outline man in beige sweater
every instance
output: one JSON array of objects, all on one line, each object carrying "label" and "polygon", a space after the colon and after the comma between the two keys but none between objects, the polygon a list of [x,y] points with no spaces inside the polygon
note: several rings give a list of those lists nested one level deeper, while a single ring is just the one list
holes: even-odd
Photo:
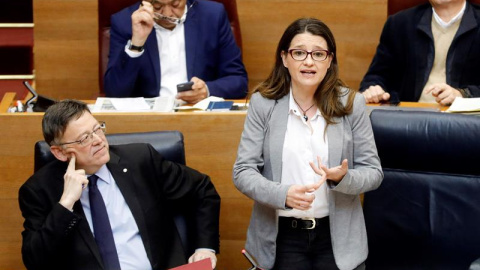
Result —
[{"label": "man in beige sweater", "polygon": [[462,0],[431,0],[427,3],[405,10],[389,17],[384,27],[377,51],[368,71],[359,87],[368,103],[377,103],[392,100],[428,102],[437,102],[444,105],[450,105],[456,97],[467,97],[480,96],[480,20],[480,7]]}]

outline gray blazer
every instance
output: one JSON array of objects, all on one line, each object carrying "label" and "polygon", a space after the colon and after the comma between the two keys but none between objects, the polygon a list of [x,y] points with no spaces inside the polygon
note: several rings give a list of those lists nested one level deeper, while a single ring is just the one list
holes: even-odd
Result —
[{"label": "gray blazer", "polygon": [[[271,269],[275,263],[276,243],[278,224],[277,209],[286,209],[285,202],[289,186],[280,184],[282,168],[282,151],[287,125],[289,94],[278,100],[273,100],[262,97],[259,93],[254,93],[251,99],[243,131],[233,172],[234,183],[241,192],[254,200],[254,204],[247,236],[246,248],[257,260],[261,268]],[[329,167],[339,166],[344,158],[348,159],[349,170],[340,183],[336,185],[329,181],[329,205],[331,236],[334,255],[337,266],[342,270],[353,269],[366,260],[368,252],[365,224],[359,194],[375,189],[380,185],[383,175],[374,139],[370,121],[366,112],[365,100],[361,94],[356,94],[352,114],[341,118],[334,118],[335,124],[328,125],[327,131],[329,152]],[[341,99],[344,104],[348,95],[344,95]],[[351,90],[343,88],[344,94]]]}]

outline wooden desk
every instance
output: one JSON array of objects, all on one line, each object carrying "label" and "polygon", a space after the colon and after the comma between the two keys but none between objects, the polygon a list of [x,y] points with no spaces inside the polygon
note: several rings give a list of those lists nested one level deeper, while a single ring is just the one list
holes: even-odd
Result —
[{"label": "wooden desk", "polygon": [[[108,122],[108,133],[121,133],[166,130],[178,130],[182,132],[185,138],[186,160],[189,166],[210,175],[221,197],[220,235],[221,239],[218,269],[247,269],[249,265],[239,252],[244,245],[253,202],[234,188],[232,180],[232,170],[245,118],[246,112],[210,113],[206,112],[196,113],[102,113],[94,114],[97,119]],[[44,113],[0,113],[0,124],[1,128],[0,137],[0,209],[2,217],[0,221],[0,269],[24,269],[21,257],[21,235],[23,219],[18,206],[18,189],[33,172],[34,143],[43,139],[41,129],[41,121]],[[402,103],[402,106],[427,106],[417,103]],[[441,107],[431,103],[429,106]]]}]

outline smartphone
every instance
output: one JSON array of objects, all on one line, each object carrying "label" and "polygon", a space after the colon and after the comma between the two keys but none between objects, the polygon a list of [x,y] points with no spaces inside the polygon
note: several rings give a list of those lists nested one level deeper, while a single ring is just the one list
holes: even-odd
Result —
[{"label": "smartphone", "polygon": [[181,92],[191,90],[193,85],[193,82],[187,82],[185,83],[177,84],[177,92]]}]

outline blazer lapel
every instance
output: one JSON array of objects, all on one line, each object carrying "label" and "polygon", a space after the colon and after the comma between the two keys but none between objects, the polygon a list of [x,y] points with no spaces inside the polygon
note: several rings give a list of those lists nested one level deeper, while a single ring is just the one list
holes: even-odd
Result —
[{"label": "blazer lapel", "polygon": [[100,265],[103,265],[103,262],[93,235],[89,226],[83,210],[83,208],[80,201],[77,201],[74,205],[73,209],[75,213],[79,215],[83,218],[83,222],[79,222],[78,226],[78,230],[81,236],[84,240],[85,241],[87,246],[91,251],[97,260]]},{"label": "blazer lapel", "polygon": [[149,240],[147,236],[147,230],[144,213],[138,200],[136,194],[135,178],[127,164],[121,164],[120,159],[116,154],[110,152],[110,160],[107,164],[107,166],[115,180],[134,218],[139,230],[141,238],[146,250],[147,255],[152,263],[153,259],[151,252],[150,244]]},{"label": "blazer lapel", "polygon": [[[433,65],[434,58],[433,45],[433,36],[431,28],[432,14],[432,9],[428,8],[424,13],[420,19],[419,23],[417,26],[417,35],[418,35],[415,39],[415,53],[414,57],[416,65],[416,74],[414,90],[414,94],[413,98],[417,101],[420,97],[424,86],[428,79],[428,76]],[[428,39],[428,42],[425,41]]]},{"label": "blazer lapel", "polygon": [[455,40],[460,36],[467,32],[476,28],[477,27],[477,23],[473,10],[472,6],[468,3],[467,4],[466,9],[463,16],[461,23],[457,32],[454,39]]},{"label": "blazer lapel", "polygon": [[[463,70],[468,68],[464,63],[471,61],[472,53],[475,54],[476,46],[476,31],[471,31],[476,29],[478,24],[477,22],[471,5],[467,1],[467,6],[458,30],[454,38],[447,54],[446,73],[446,80],[449,85],[457,85],[461,87],[460,83],[463,73],[468,71]],[[460,70],[452,70],[452,67],[461,67]],[[456,53],[461,52],[463,53]]]},{"label": "blazer lapel", "polygon": [[341,165],[341,160],[343,145],[344,132],[344,128],[343,118],[338,118],[336,117],[332,120],[337,124],[330,124],[327,129],[328,147],[328,153],[329,151],[328,160],[328,166],[329,168]]},{"label": "blazer lapel", "polygon": [[195,26],[199,24],[198,19],[196,15],[195,8],[191,7],[187,13],[187,17],[184,24],[185,38],[186,63],[187,67],[187,78],[190,80],[194,75],[194,71],[193,69],[196,57],[196,49],[199,43],[198,40],[198,32]]},{"label": "blazer lapel", "polygon": [[161,80],[160,76],[161,72],[160,61],[158,45],[158,42],[156,36],[156,30],[154,27],[153,29],[146,41],[145,46],[145,52],[149,54],[148,55],[153,67],[153,71],[155,75],[156,83],[158,87],[158,90],[160,90],[160,80]]},{"label": "blazer lapel", "polygon": [[271,159],[272,173],[273,181],[277,182],[281,182],[282,163],[282,159],[283,147],[288,121],[289,97],[288,94],[283,97],[277,101],[277,103],[273,109],[271,116],[268,122],[269,128],[269,132],[268,136],[270,141],[270,155]]}]

